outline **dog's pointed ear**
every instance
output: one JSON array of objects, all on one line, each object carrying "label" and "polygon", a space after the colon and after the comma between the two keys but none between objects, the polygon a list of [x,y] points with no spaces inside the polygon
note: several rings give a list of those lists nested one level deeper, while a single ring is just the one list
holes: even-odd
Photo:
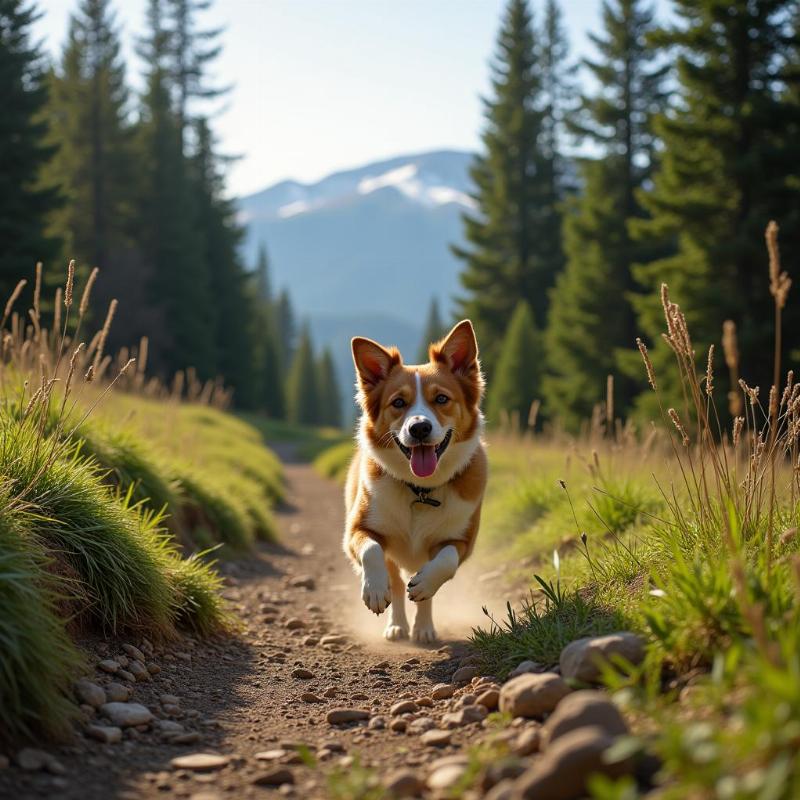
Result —
[{"label": "dog's pointed ear", "polygon": [[453,372],[466,375],[476,365],[478,357],[478,346],[474,330],[470,320],[462,320],[438,343],[431,348],[435,359],[445,362]]},{"label": "dog's pointed ear", "polygon": [[372,340],[364,337],[354,337],[351,341],[352,354],[360,386],[367,392],[386,379],[391,369],[401,363],[400,353],[394,347],[388,350]]}]

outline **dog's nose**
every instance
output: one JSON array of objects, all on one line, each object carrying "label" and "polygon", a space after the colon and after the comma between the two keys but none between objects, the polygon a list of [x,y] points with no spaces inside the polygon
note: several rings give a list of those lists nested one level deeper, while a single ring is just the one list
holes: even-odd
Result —
[{"label": "dog's nose", "polygon": [[411,436],[419,441],[426,439],[430,434],[432,430],[432,423],[425,419],[421,419],[412,423],[408,429]]}]

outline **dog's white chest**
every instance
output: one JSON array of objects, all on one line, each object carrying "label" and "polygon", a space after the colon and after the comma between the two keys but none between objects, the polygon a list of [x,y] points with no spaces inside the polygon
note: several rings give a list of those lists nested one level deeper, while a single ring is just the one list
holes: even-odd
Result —
[{"label": "dog's white chest", "polygon": [[416,571],[430,559],[430,549],[438,543],[460,538],[465,533],[476,505],[476,501],[466,501],[447,485],[430,490],[430,498],[439,502],[438,506],[421,503],[419,499],[407,485],[388,476],[382,476],[370,485],[370,499],[367,523],[369,527],[384,538],[384,547],[390,557],[405,570]]}]

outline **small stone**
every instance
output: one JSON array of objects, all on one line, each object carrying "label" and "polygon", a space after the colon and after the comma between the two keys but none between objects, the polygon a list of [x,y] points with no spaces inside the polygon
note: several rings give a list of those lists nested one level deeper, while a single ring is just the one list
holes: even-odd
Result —
[{"label": "small stone", "polygon": [[413,713],[419,710],[419,707],[411,700],[403,700],[391,706],[390,711],[390,716],[399,716],[406,713]]},{"label": "small stone", "polygon": [[415,698],[414,702],[421,707],[429,708],[433,707],[433,700],[429,697],[424,696]]},{"label": "small stone", "polygon": [[178,706],[180,703],[180,698],[172,694],[163,694],[159,696],[159,702],[163,705],[171,705]]},{"label": "small stone", "polygon": [[159,720],[156,724],[157,729],[164,734],[178,734],[184,732],[184,728],[181,724],[171,720]]},{"label": "small stone", "polygon": [[295,780],[293,772],[289,769],[285,767],[279,767],[260,774],[253,779],[253,784],[261,786],[280,786],[286,784],[294,784]]},{"label": "small stone", "polygon": [[424,745],[432,747],[445,747],[451,743],[452,735],[450,731],[438,729],[431,729],[422,734],[421,740]]},{"label": "small stone", "polygon": [[527,764],[518,758],[510,757],[505,757],[498,760],[493,760],[485,766],[480,782],[482,790],[486,791],[494,786],[504,780],[512,780],[517,778],[525,772]]},{"label": "small stone", "polygon": [[285,749],[279,748],[265,751],[261,751],[255,754],[255,759],[261,761],[274,761],[286,757],[289,751]]},{"label": "small stone", "polygon": [[560,700],[570,692],[570,688],[559,675],[552,673],[531,674],[527,673],[512,679],[501,687],[499,699],[499,711],[509,712],[515,717],[523,717],[532,718],[542,716],[553,711]]},{"label": "small stone", "polygon": [[200,741],[202,737],[200,733],[195,731],[175,735],[170,738],[170,744],[183,745],[194,744]]},{"label": "small stone", "polygon": [[586,795],[588,776],[599,773],[612,778],[618,778],[631,772],[631,759],[608,764],[604,755],[614,741],[605,732],[595,726],[574,730],[558,738],[518,781],[515,787],[519,797],[528,800],[538,800],[545,797],[549,800],[576,800]]},{"label": "small stone", "polygon": [[488,710],[483,705],[471,705],[454,712],[443,714],[442,721],[446,727],[451,728],[463,727],[463,726],[480,722],[488,715]]},{"label": "small stone", "polygon": [[407,727],[407,732],[412,735],[418,735],[430,730],[436,726],[436,724],[432,718],[428,717],[421,717],[410,722]]},{"label": "small stone", "polygon": [[517,736],[512,745],[512,750],[517,756],[524,757],[539,752],[541,744],[541,734],[539,728],[526,728]]},{"label": "small stone", "polygon": [[132,693],[130,688],[122,684],[115,682],[111,682],[104,687],[108,702],[127,702],[130,698]]},{"label": "small stone", "polygon": [[106,744],[119,743],[122,739],[122,729],[114,726],[94,725],[88,725],[85,733],[91,738]]},{"label": "small stone", "polygon": [[620,657],[635,665],[639,664],[644,658],[645,653],[644,640],[639,636],[630,632],[618,632],[604,636],[583,638],[572,642],[563,649],[560,656],[560,665],[561,673],[564,678],[571,678],[586,683],[595,683],[601,678],[601,666],[608,663],[612,657]]},{"label": "small stone", "polygon": [[306,623],[302,620],[298,618],[290,618],[284,623],[284,627],[290,630],[296,630],[301,629],[306,627]]},{"label": "small stone", "polygon": [[134,677],[136,681],[142,682],[151,680],[151,677],[144,664],[136,660],[132,660],[129,665],[128,669]]},{"label": "small stone", "polygon": [[135,682],[136,678],[130,671],[123,669],[119,669],[116,674],[120,678],[131,683]]},{"label": "small stone", "polygon": [[469,665],[458,668],[451,679],[454,684],[464,684],[469,683],[472,679],[478,675],[478,669],[473,665]]},{"label": "small stone", "polygon": [[302,641],[303,645],[308,646],[316,646],[319,642],[319,638],[315,636],[310,635],[304,637]]},{"label": "small stone", "polygon": [[120,670],[120,665],[117,661],[110,659],[105,660],[101,661],[97,664],[98,669],[107,673],[111,674],[115,674]]},{"label": "small stone", "polygon": [[39,771],[45,769],[50,756],[47,752],[34,748],[24,748],[17,752],[15,759],[19,767],[26,771]]},{"label": "small stone", "polygon": [[390,773],[387,777],[384,786],[391,797],[396,798],[416,797],[421,794],[424,788],[424,784],[413,770],[405,768],[400,768]]},{"label": "small stone", "polygon": [[389,727],[391,731],[398,733],[405,733],[407,728],[407,723],[405,719],[399,718],[395,718],[390,722]]},{"label": "small stone", "polygon": [[447,699],[453,696],[456,687],[451,684],[436,684],[431,691],[431,696],[433,700]]},{"label": "small stone", "polygon": [[303,667],[299,667],[294,669],[291,673],[292,677],[305,680],[313,679],[316,675],[311,671]]},{"label": "small stone", "polygon": [[426,782],[429,789],[436,791],[449,789],[459,782],[466,771],[467,763],[447,763],[434,768],[429,775]]},{"label": "small stone", "polygon": [[132,703],[111,702],[101,706],[100,711],[103,715],[109,718],[114,726],[122,728],[130,727],[148,724],[154,720],[153,714],[143,705]]},{"label": "small stone", "polygon": [[106,702],[106,693],[101,687],[87,679],[83,678],[76,682],[74,688],[77,699],[81,702],[94,708],[98,708]]},{"label": "small stone", "polygon": [[300,695],[300,699],[304,702],[309,703],[321,703],[326,702],[321,698],[311,692],[304,692]]},{"label": "small stone", "polygon": [[316,587],[316,583],[314,577],[310,575],[301,575],[295,577],[290,580],[290,585],[297,588],[305,588],[309,590],[314,590]]},{"label": "small stone", "polygon": [[376,716],[371,718],[368,724],[368,729],[373,730],[382,730],[386,728],[386,719],[382,716]]},{"label": "small stone", "polygon": [[131,658],[143,663],[147,660],[143,652],[138,648],[130,644],[123,644],[122,647],[123,651]]},{"label": "small stone", "polygon": [[156,663],[151,661],[146,663],[146,667],[149,673],[153,676],[157,675],[162,671],[160,666]]},{"label": "small stone", "polygon": [[476,695],[471,693],[467,693],[458,698],[456,704],[456,708],[460,708],[471,705],[474,705],[477,699]]},{"label": "small stone", "polygon": [[574,730],[595,725],[613,739],[627,734],[629,729],[617,706],[603,693],[596,691],[577,691],[562,700],[542,728],[542,745],[546,747],[562,736]]},{"label": "small stone", "polygon": [[338,689],[334,687],[329,687],[323,692],[323,696],[327,698],[331,698],[335,697],[338,693]]},{"label": "small stone", "polygon": [[524,674],[545,672],[546,668],[542,665],[536,662],[529,660],[521,662],[509,675],[509,679]]},{"label": "small stone", "polygon": [[326,716],[326,719],[329,724],[335,725],[346,724],[359,721],[367,720],[370,716],[369,712],[361,709],[347,708],[337,708],[329,711]]},{"label": "small stone", "polygon": [[477,697],[476,702],[478,705],[482,705],[490,711],[494,711],[498,708],[500,692],[496,689],[490,689],[483,692]]},{"label": "small stone", "polygon": [[321,646],[332,645],[342,645],[347,643],[347,639],[344,635],[336,634],[329,634],[321,637],[320,642]]},{"label": "small stone", "polygon": [[230,761],[230,757],[218,754],[208,753],[193,753],[184,756],[180,756],[172,759],[170,763],[173,769],[182,769],[201,772],[218,770],[228,765]]}]

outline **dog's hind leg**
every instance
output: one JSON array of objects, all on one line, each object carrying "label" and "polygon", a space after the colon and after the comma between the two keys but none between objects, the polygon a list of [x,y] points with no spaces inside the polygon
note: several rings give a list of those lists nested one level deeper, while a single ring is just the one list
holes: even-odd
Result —
[{"label": "dog's hind leg", "polygon": [[412,638],[417,642],[421,644],[428,644],[437,641],[437,635],[433,624],[432,613],[432,599],[429,599],[415,602],[417,609],[413,627]]},{"label": "dog's hind leg", "polygon": [[407,639],[409,635],[409,626],[406,615],[405,606],[405,595],[406,587],[398,566],[392,560],[386,559],[386,565],[389,573],[392,596],[392,601],[390,607],[390,617],[384,631],[384,637],[388,640],[396,640]]}]

